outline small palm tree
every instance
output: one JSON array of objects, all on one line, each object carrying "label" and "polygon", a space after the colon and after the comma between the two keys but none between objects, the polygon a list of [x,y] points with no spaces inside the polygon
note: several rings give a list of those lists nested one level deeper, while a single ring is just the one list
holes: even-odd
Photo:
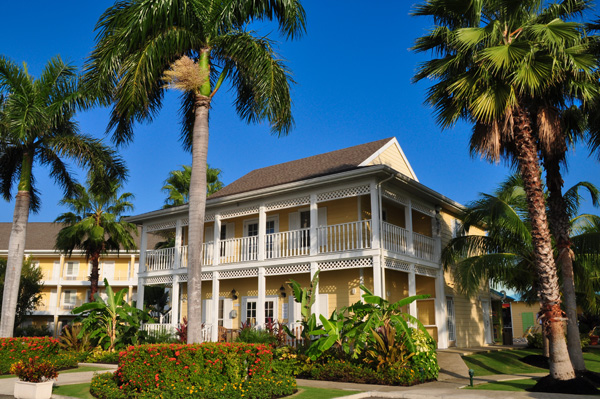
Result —
[{"label": "small palm tree", "polygon": [[[188,165],[182,165],[182,170],[174,170],[169,172],[169,176],[166,180],[162,190],[168,194],[168,196],[163,207],[166,208],[183,205],[189,202],[189,194],[192,168]],[[209,196],[221,189],[224,185],[219,179],[222,170],[215,168],[211,168],[207,163],[207,195]]]},{"label": "small palm tree", "polygon": [[289,38],[297,37],[305,31],[305,14],[299,0],[122,0],[106,10],[97,24],[98,35],[97,44],[86,66],[87,88],[107,102],[114,103],[108,129],[113,131],[113,140],[118,144],[129,142],[133,136],[132,127],[135,121],[150,120],[160,109],[165,90],[172,88],[182,91],[182,142],[192,153],[192,170],[189,199],[188,294],[188,341],[192,343],[201,341],[201,293],[202,249],[206,196],[206,170],[209,130],[209,112],[213,98],[225,80],[229,80],[236,94],[235,107],[240,117],[250,123],[269,121],[273,133],[286,135],[294,125],[291,110],[290,85],[292,81],[289,71],[274,49],[271,41],[247,29],[250,23],[263,20],[274,20],[279,23],[279,31]]},{"label": "small palm tree", "polygon": [[0,327],[0,337],[10,337],[13,333],[19,286],[29,212],[36,212],[40,206],[39,194],[35,188],[34,167],[41,165],[49,168],[51,178],[63,188],[66,195],[71,195],[76,187],[66,161],[71,161],[83,168],[104,169],[111,178],[123,178],[127,174],[124,165],[113,150],[105,146],[98,140],[80,133],[74,118],[76,110],[87,107],[89,103],[79,90],[79,78],[74,67],[64,63],[59,56],[51,59],[37,79],[30,75],[26,65],[19,66],[4,56],[0,56],[0,191],[6,201],[12,200],[13,186],[17,186],[14,215],[8,249],[8,264],[3,297]]},{"label": "small palm tree", "polygon": [[122,186],[118,182],[105,183],[103,189],[98,191],[91,189],[94,185],[93,180],[100,177],[95,176],[89,179],[88,188],[79,185],[73,196],[65,198],[61,201],[62,205],[68,206],[72,211],[60,215],[55,221],[64,225],[57,235],[55,248],[70,256],[75,248],[84,251],[86,258],[91,264],[89,301],[91,302],[98,290],[99,272],[99,260],[100,256],[109,252],[118,252],[122,249],[128,251],[136,249],[135,241],[133,236],[138,234],[136,226],[123,220],[123,212],[133,211],[133,205],[130,201],[134,196],[130,193],[117,194]]}]

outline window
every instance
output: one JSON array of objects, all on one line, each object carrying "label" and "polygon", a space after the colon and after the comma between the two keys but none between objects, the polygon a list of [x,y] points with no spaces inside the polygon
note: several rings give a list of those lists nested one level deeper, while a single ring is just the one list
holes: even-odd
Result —
[{"label": "window", "polygon": [[454,305],[453,298],[451,297],[446,297],[447,313],[447,318],[448,340],[450,341],[454,341],[456,340],[455,333],[455,318]]},{"label": "window", "polygon": [[265,321],[268,322],[273,322],[274,320],[274,301],[266,301],[265,304]]},{"label": "window", "polygon": [[246,310],[246,322],[250,322],[252,324],[256,324],[257,304],[255,300],[250,301],[250,299],[247,303]]},{"label": "window", "polygon": [[222,241],[226,240],[227,236],[227,226],[226,224],[222,224],[221,226],[220,233],[220,239],[222,243],[220,245],[220,256],[222,257],[226,256],[225,254],[226,250],[225,245]]},{"label": "window", "polygon": [[[300,214],[300,225],[301,229],[310,229],[310,211],[301,211]],[[302,232],[301,239],[301,243],[302,247],[310,247],[310,230],[305,230],[303,231]]]},{"label": "window", "polygon": [[276,233],[275,232],[275,220],[271,220],[266,222],[266,235],[265,239],[266,253],[266,257],[268,258],[272,258],[273,256],[274,243],[273,242],[274,238],[272,234]]},{"label": "window", "polygon": [[464,233],[462,230],[463,226],[460,220],[456,219],[453,220],[452,233],[452,238],[462,237],[461,236],[465,234]]},{"label": "window", "polygon": [[65,290],[63,293],[63,308],[66,309],[71,309],[75,308],[76,304],[76,300],[77,296],[76,297],[77,292],[74,290]]},{"label": "window", "polygon": [[[257,299],[248,299],[246,303],[246,321],[254,325],[256,324],[257,312]],[[276,319],[275,300],[265,300],[265,322],[270,321],[272,322]]]},{"label": "window", "polygon": [[70,261],[65,263],[65,279],[68,280],[77,280],[79,262],[72,262]]},{"label": "window", "polygon": [[219,299],[218,310],[218,326],[221,326],[221,328],[224,324],[224,299]]}]

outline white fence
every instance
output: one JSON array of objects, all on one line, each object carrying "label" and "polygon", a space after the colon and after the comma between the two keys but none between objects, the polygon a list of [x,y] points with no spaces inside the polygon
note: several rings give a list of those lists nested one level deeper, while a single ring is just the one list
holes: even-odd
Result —
[{"label": "white fence", "polygon": [[310,229],[307,228],[303,229],[267,234],[265,238],[265,255],[267,259],[284,258],[288,257],[308,255],[310,252]]},{"label": "white fence", "polygon": [[408,230],[398,226],[389,223],[383,222],[382,225],[382,237],[383,247],[387,250],[403,254],[406,254],[408,251]]},{"label": "white fence", "polygon": [[146,259],[147,271],[154,271],[172,269],[174,264],[175,254],[175,248],[173,247],[154,250],[150,250],[146,251]]},{"label": "white fence", "polygon": [[435,261],[436,254],[435,247],[435,241],[433,238],[417,233],[413,233],[413,243],[414,253],[415,257],[426,260]]},{"label": "white fence", "polygon": [[364,220],[362,221],[352,222],[340,224],[321,227],[318,228],[318,239],[319,253],[335,252],[370,248],[372,240],[371,220]]}]

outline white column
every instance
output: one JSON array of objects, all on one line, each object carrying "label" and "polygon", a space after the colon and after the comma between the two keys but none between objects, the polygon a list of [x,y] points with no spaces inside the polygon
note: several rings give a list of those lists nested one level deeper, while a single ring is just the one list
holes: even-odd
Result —
[{"label": "white column", "polygon": [[408,232],[407,243],[407,254],[414,256],[413,235],[412,209],[412,203],[409,197],[408,203],[405,207],[405,218],[406,228]]},{"label": "white column", "polygon": [[213,254],[212,265],[215,266],[219,265],[221,251],[220,250],[221,223],[220,214],[215,214],[213,240]]},{"label": "white column", "polygon": [[176,269],[180,268],[181,264],[181,248],[182,230],[182,226],[181,221],[182,220],[178,219],[176,220],[176,224],[174,251],[175,257],[174,261],[173,268]]},{"label": "white column", "polygon": [[171,293],[171,323],[174,329],[179,326],[179,304],[180,290],[179,275],[173,275],[173,283]]},{"label": "white column", "polygon": [[383,299],[387,299],[386,278],[386,270],[384,266],[384,258],[380,256],[380,260],[381,286],[381,296]]},{"label": "white column", "polygon": [[378,296],[383,297],[382,286],[382,276],[381,259],[381,255],[373,255],[373,291],[374,295]]},{"label": "white column", "polygon": [[[313,295],[315,299],[315,300],[311,309],[311,313],[315,314],[317,318],[317,322],[319,319],[320,309],[319,288],[319,284],[317,284],[317,286],[313,288]],[[310,269],[310,280],[312,281],[313,278],[315,274],[318,270],[318,263],[316,262],[311,262]]]},{"label": "white column", "polygon": [[313,193],[310,197],[310,255],[313,256],[318,254],[318,212],[317,195]]},{"label": "white column", "polygon": [[145,271],[146,267],[146,261],[147,239],[147,229],[146,225],[142,225],[142,230],[140,246],[139,260],[138,271],[138,276],[137,297],[136,304],[137,308],[143,310],[144,306],[144,279],[142,276]]},{"label": "white column", "polygon": [[435,295],[436,293],[435,305],[436,313],[435,311],[437,329],[438,331],[438,348],[443,349],[448,347],[447,313],[445,292],[444,273],[443,269],[440,269],[436,278],[435,285]]},{"label": "white column", "polygon": [[265,259],[265,246],[266,224],[266,209],[264,205],[260,205],[259,210],[258,235],[258,248],[257,259],[260,261]]},{"label": "white column", "polygon": [[377,188],[377,184],[373,181],[370,185],[370,194],[371,212],[372,234],[372,249],[380,249],[380,217],[379,200]]},{"label": "white column", "polygon": [[[408,277],[408,296],[412,296],[416,295],[416,277],[415,272],[414,265],[411,265]],[[415,317],[417,317],[417,305],[416,300],[409,305],[409,314]]]},{"label": "white column", "polygon": [[219,287],[220,283],[219,278],[219,271],[213,271],[212,278],[212,299],[211,304],[212,308],[211,310],[212,320],[210,321],[211,327],[211,342],[218,342],[219,337],[218,334],[218,319],[219,297]]},{"label": "white column", "polygon": [[135,273],[135,254],[132,254],[130,257],[130,267],[128,271],[128,281],[130,281],[134,279]]},{"label": "white column", "polygon": [[264,329],[265,321],[265,311],[266,289],[266,280],[264,267],[258,267],[258,296],[256,310],[256,324],[259,329]]}]

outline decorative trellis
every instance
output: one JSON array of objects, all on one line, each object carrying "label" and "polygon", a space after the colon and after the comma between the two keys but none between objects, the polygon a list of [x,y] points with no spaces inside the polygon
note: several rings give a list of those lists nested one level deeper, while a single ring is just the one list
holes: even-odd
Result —
[{"label": "decorative trellis", "polygon": [[[201,281],[208,281],[212,280],[212,272],[202,272],[201,275]],[[179,277],[179,282],[187,282],[188,280],[188,274],[186,273],[184,274],[180,274]]]},{"label": "decorative trellis", "polygon": [[256,214],[260,211],[258,206],[252,206],[252,207],[237,209],[232,210],[223,212],[220,217],[222,219],[226,219],[233,218],[241,216]]},{"label": "decorative trellis", "polygon": [[174,228],[176,227],[176,222],[174,221],[170,221],[168,222],[158,223],[156,224],[148,225],[146,229],[149,233],[150,232],[161,230],[164,230]]},{"label": "decorative trellis", "polygon": [[219,278],[222,279],[246,278],[249,277],[258,277],[258,269],[254,268],[250,268],[252,269],[242,269],[227,271],[219,272]]},{"label": "decorative trellis", "polygon": [[265,269],[265,276],[280,275],[295,274],[306,273],[310,273],[310,266],[309,262],[304,264],[296,264],[279,266],[267,267]]},{"label": "decorative trellis", "polygon": [[368,257],[369,258],[360,258],[348,259],[332,261],[322,262],[318,262],[318,269],[324,271],[345,269],[356,268],[373,267],[373,262],[372,258]]},{"label": "decorative trellis", "polygon": [[426,267],[422,266],[415,266],[415,273],[421,275],[427,276],[430,277],[434,277],[434,278],[438,276],[438,270],[436,269]]},{"label": "decorative trellis", "polygon": [[181,219],[181,226],[188,226],[189,224],[189,219],[187,218],[183,218],[185,219]]},{"label": "decorative trellis", "polygon": [[393,201],[404,205],[408,205],[409,201],[408,198],[396,192],[389,189],[384,189],[382,193],[382,196]]},{"label": "decorative trellis", "polygon": [[275,210],[299,206],[306,205],[310,203],[310,196],[306,196],[304,197],[294,198],[267,203],[265,206],[266,211],[270,211]]},{"label": "decorative trellis", "polygon": [[167,284],[172,284],[173,280],[173,276],[172,275],[168,275],[166,276],[146,277],[144,280],[144,285],[148,285],[148,286],[152,285]]},{"label": "decorative trellis", "polygon": [[205,214],[205,222],[211,222],[215,220],[215,214]]},{"label": "decorative trellis", "polygon": [[410,272],[411,270],[411,265],[408,263],[393,259],[387,258],[386,258],[384,263],[386,268],[405,272]]},{"label": "decorative trellis", "polygon": [[411,205],[412,209],[416,210],[425,214],[427,214],[431,216],[435,216],[435,211],[432,207],[416,201],[412,201]]},{"label": "decorative trellis", "polygon": [[350,197],[353,197],[370,193],[370,188],[367,184],[363,186],[360,186],[342,189],[334,191],[323,193],[317,195],[317,202],[321,202]]}]

